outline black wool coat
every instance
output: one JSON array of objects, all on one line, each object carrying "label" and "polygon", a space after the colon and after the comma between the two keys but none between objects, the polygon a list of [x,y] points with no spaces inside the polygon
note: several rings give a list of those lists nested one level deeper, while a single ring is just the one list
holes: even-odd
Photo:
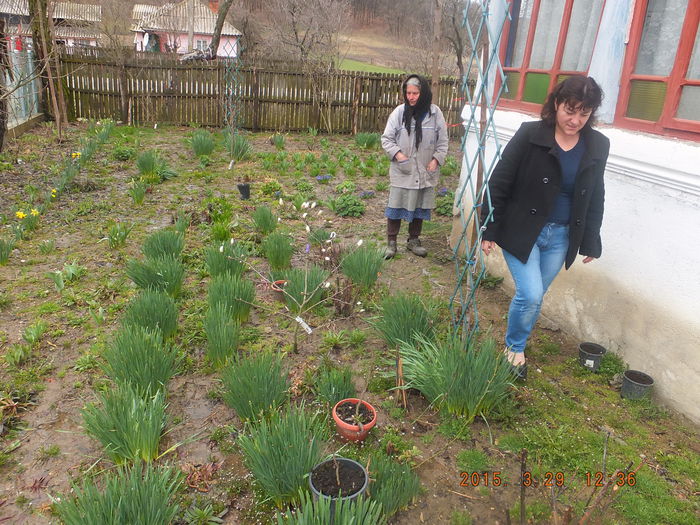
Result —
[{"label": "black wool coat", "polygon": [[[482,204],[481,216],[483,240],[494,241],[525,264],[539,234],[546,223],[560,189],[562,177],[554,135],[554,128],[541,121],[523,123],[505,148],[502,157],[491,174]],[[566,270],[574,262],[577,254],[599,258],[602,251],[600,232],[604,208],[604,172],[609,151],[609,141],[603,134],[587,126],[581,132],[585,142],[585,150],[576,176],[569,227],[569,245],[565,261]]]}]

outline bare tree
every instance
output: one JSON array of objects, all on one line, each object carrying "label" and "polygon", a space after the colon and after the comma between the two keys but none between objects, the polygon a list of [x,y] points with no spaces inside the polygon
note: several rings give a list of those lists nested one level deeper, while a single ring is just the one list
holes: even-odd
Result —
[{"label": "bare tree", "polygon": [[[477,32],[480,21],[481,12],[479,6],[467,0],[442,0],[445,2],[443,12],[444,37],[456,59],[458,73],[460,78],[464,78],[465,72],[464,58],[471,54],[472,50],[472,44],[468,36],[466,28],[463,23],[466,9],[468,8],[467,21],[470,25],[473,38],[477,38]],[[481,36],[486,37],[485,33]]]}]

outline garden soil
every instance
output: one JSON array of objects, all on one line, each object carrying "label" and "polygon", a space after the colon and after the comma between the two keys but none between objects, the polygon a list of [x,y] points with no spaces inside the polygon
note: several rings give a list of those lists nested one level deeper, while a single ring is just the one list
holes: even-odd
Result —
[{"label": "garden soil", "polygon": [[[123,251],[111,251],[104,240],[106,221],[138,222],[139,238],[173,222],[178,210],[191,212],[194,220],[187,237],[199,235],[207,217],[200,205],[208,191],[238,201],[237,178],[225,170],[226,158],[213,158],[219,176],[207,180],[184,150],[183,141],[190,128],[164,128],[160,133],[144,133],[141,147],[158,147],[181,174],[181,178],[154,187],[143,208],[134,208],[125,192],[135,172],[134,164],[114,161],[109,144],[97,156],[90,176],[97,183],[87,191],[67,194],[48,211],[32,240],[22,242],[7,266],[0,266],[0,293],[11,301],[0,310],[0,354],[21,342],[24,328],[42,318],[50,327],[27,368],[40,385],[18,401],[12,429],[6,429],[0,443],[9,458],[0,468],[0,524],[57,524],[58,518],[51,513],[52,502],[71,495],[71,480],[112,470],[98,443],[82,431],[81,407],[96,400],[96,390],[109,388],[101,372],[83,356],[99,354],[115,328],[126,301],[135,293],[124,274],[126,260],[139,256],[140,243],[130,239]],[[385,450],[413,463],[424,490],[415,503],[389,520],[392,525],[457,524],[455,512],[466,512],[474,523],[503,524],[521,496],[519,451],[497,446],[508,422],[477,420],[465,435],[441,431],[446,424],[418,393],[409,390],[405,409],[396,390],[368,391],[369,385],[394,357],[367,322],[376,311],[368,304],[356,304],[352,314],[343,318],[309,319],[313,333],[300,339],[299,352],[286,354],[294,400],[313,400],[306,378],[325,359],[352,367],[358,395],[378,408],[378,422],[363,445],[346,445],[334,438],[334,447],[353,446]],[[188,502],[215,502],[226,524],[268,524],[276,512],[267,504],[261,505],[234,442],[245,426],[215,393],[220,389],[219,375],[201,364],[204,345],[200,326],[198,336],[177,341],[190,355],[186,370],[169,383],[167,432],[160,447],[166,458],[184,472]],[[447,302],[455,287],[455,266],[447,243],[451,218],[437,216],[425,229],[423,240],[429,257],[420,259],[404,249],[405,225],[400,237],[400,254],[385,266],[378,283],[386,293],[409,292]],[[10,218],[13,204],[26,199],[27,185],[45,188],[55,175],[51,168],[74,149],[86,131],[84,124],[70,128],[67,142],[58,145],[49,126],[39,128],[9,144],[5,157],[13,165],[0,177],[1,213]],[[360,240],[383,242],[385,191],[378,191],[362,218],[339,218],[323,207],[327,228],[337,232],[340,242],[352,244]],[[682,446],[698,452],[697,430],[678,418],[650,427],[649,465],[654,465],[654,450],[671,450]],[[481,328],[501,342],[509,298],[499,286],[479,289],[477,296]],[[460,474],[457,457],[465,449],[481,451],[488,459],[489,472],[500,471],[503,485],[476,483]],[[537,329],[532,339],[558,346],[560,353],[545,356],[548,367],[575,360],[578,342],[551,325]],[[45,275],[75,259],[87,269],[77,293],[59,295]],[[289,351],[289,325],[271,320],[263,309],[253,309],[251,323],[265,339]],[[361,349],[334,348],[322,350],[325,331],[362,329],[368,338]],[[251,171],[254,198],[239,206],[236,213],[242,224],[261,195],[255,187],[273,176]],[[185,301],[205,289],[206,275],[189,271],[185,286]],[[260,280],[256,280],[257,302],[262,306],[280,304],[279,298]],[[535,393],[526,383],[517,389],[514,415],[526,405]],[[287,151],[309,152],[308,136],[287,136]],[[551,500],[551,489],[530,487],[525,494],[526,502]],[[556,398],[570,393],[561,376],[546,377]],[[254,151],[275,151],[266,135],[252,136]],[[530,358],[530,374],[542,374],[545,355],[537,352]],[[56,252],[43,256],[38,250],[39,242],[55,238]],[[106,310],[105,324],[97,324],[90,314],[99,304]],[[3,363],[0,367],[0,379],[4,385],[15,372]],[[332,143],[354,148],[351,137],[331,137]],[[197,325],[192,319],[180,317],[183,333]],[[319,187],[318,202],[332,194],[332,186]],[[456,175],[441,182],[452,189],[458,181]],[[684,486],[677,497],[693,498]],[[458,156],[459,144],[453,142],[450,153]],[[202,258],[200,248],[188,258]],[[10,409],[2,416],[10,422]]]}]

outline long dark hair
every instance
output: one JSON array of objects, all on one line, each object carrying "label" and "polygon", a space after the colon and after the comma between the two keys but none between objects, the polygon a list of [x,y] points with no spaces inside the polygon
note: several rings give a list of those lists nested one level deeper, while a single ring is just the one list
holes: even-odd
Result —
[{"label": "long dark hair", "polygon": [[[402,90],[404,101],[404,107],[403,122],[409,136],[411,132],[411,121],[414,117],[416,122],[415,131],[415,140],[416,148],[419,146],[422,139],[422,122],[425,116],[429,114],[432,101],[432,92],[429,84],[426,79],[416,74],[412,74],[405,79],[402,85]],[[416,78],[420,84],[419,88],[420,92],[419,98],[415,106],[410,105],[406,96],[408,81],[413,78]]]},{"label": "long dark hair", "polygon": [[554,127],[556,122],[557,105],[564,103],[572,107],[576,108],[580,106],[584,109],[591,110],[591,114],[585,126],[589,127],[595,123],[596,112],[601,104],[603,97],[603,92],[599,86],[593,78],[582,75],[573,75],[555,86],[548,96],[541,110],[541,119],[548,125]]}]

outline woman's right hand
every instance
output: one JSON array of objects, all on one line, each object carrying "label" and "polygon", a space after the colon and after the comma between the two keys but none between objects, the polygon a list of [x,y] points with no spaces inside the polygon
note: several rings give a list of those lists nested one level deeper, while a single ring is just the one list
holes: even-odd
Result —
[{"label": "woman's right hand", "polygon": [[406,160],[408,160],[408,156],[407,156],[400,151],[394,156],[394,160],[395,160],[398,162],[402,162]]},{"label": "woman's right hand", "polygon": [[482,240],[481,244],[481,248],[484,254],[484,255],[488,256],[492,250],[495,250],[496,246],[496,245],[495,241],[492,241]]}]

